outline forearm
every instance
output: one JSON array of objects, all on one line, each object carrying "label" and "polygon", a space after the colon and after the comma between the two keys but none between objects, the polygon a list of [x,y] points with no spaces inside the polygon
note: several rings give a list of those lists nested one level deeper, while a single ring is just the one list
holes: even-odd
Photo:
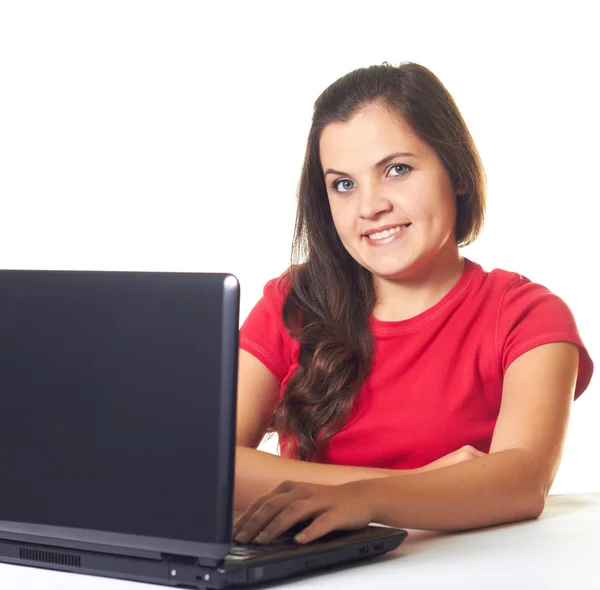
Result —
[{"label": "forearm", "polygon": [[542,512],[544,503],[543,485],[536,480],[535,467],[521,449],[512,449],[481,457],[465,462],[431,471],[409,474],[403,477],[390,477],[376,482],[370,481],[361,482],[365,496],[373,501],[374,521],[396,527],[435,530],[463,530],[535,518]]},{"label": "forearm", "polygon": [[239,510],[246,508],[261,496],[271,491],[284,481],[289,480],[323,484],[337,485],[359,480],[396,476],[411,473],[413,471],[405,471],[332,465],[307,462],[285,458],[246,447],[236,446],[235,492],[235,508]]}]

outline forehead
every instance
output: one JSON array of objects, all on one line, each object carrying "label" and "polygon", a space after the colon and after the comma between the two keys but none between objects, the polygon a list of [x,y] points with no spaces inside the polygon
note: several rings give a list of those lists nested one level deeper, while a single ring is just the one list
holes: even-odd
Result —
[{"label": "forehead", "polygon": [[410,126],[397,115],[392,115],[387,108],[380,106],[370,106],[356,113],[349,121],[342,123],[331,123],[324,128],[320,140],[320,155],[323,168],[330,167],[343,169],[352,167],[369,166],[391,153],[402,151],[411,152],[418,156],[422,155],[430,149],[414,132]]}]

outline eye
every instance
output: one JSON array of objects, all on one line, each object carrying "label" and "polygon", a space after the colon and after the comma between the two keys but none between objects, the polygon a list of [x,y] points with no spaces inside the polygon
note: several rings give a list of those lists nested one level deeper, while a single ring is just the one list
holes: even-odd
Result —
[{"label": "eye", "polygon": [[353,188],[354,182],[348,179],[341,179],[332,183],[333,189],[338,192],[347,192]]},{"label": "eye", "polygon": [[[391,176],[405,176],[412,169],[409,165],[403,164],[395,164],[390,167],[388,174]],[[399,172],[396,174],[389,174],[393,171]]]}]

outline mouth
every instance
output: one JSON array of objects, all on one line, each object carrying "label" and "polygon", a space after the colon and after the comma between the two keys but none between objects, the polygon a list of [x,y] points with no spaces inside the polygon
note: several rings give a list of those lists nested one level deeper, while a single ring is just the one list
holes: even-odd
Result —
[{"label": "mouth", "polygon": [[374,241],[384,240],[385,239],[395,235],[405,229],[411,225],[410,223],[407,224],[399,225],[380,231],[365,234],[362,236],[369,240]]}]

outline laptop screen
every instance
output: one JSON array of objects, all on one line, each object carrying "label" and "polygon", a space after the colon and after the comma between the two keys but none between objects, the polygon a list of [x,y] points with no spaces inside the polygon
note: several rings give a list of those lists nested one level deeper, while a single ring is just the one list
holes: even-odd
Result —
[{"label": "laptop screen", "polygon": [[205,542],[215,542],[224,499],[229,492],[217,483],[223,480],[218,454],[223,424],[234,424],[221,410],[222,370],[229,359],[223,359],[223,278],[216,275],[187,274],[24,271],[0,271],[0,520],[79,528]]}]

